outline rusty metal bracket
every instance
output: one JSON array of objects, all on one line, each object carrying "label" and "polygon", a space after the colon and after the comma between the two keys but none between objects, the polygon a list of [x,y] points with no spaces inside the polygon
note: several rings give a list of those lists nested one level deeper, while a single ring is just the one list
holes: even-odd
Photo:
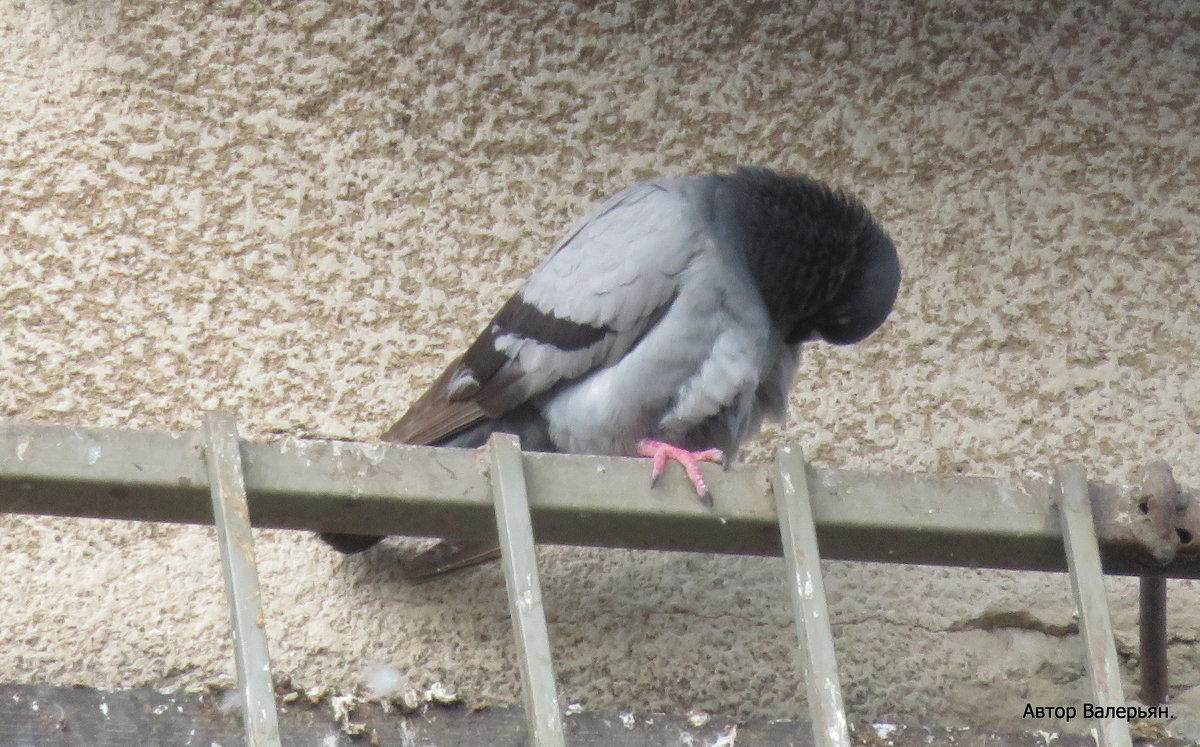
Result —
[{"label": "rusty metal bracket", "polygon": [[[1131,494],[1132,506],[1125,509],[1133,519],[1129,524],[1133,537],[1147,548],[1147,552],[1159,563],[1170,563],[1180,550],[1190,544],[1196,536],[1200,515],[1189,495],[1180,489],[1169,465],[1162,461],[1151,461],[1143,470],[1140,489]],[[1141,698],[1146,704],[1155,705],[1165,702],[1169,685],[1167,657],[1167,578],[1156,573],[1141,576],[1139,587],[1139,645],[1141,664]]]},{"label": "rusty metal bracket", "polygon": [[1147,571],[1171,564],[1182,551],[1195,551],[1196,540],[1200,535],[1200,508],[1188,493],[1183,492],[1175,481],[1170,466],[1164,461],[1156,460],[1148,463],[1142,471],[1140,485],[1128,490],[1098,483],[1089,483],[1089,489],[1097,531],[1107,544],[1119,544],[1141,549]]}]

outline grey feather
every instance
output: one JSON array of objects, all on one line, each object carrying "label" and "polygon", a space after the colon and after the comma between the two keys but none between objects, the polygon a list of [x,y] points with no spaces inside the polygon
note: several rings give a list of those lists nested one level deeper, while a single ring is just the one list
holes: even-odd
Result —
[{"label": "grey feather", "polygon": [[880,326],[890,311],[900,282],[899,264],[892,242],[857,200],[803,177],[778,175],[766,170],[743,169],[731,174],[656,180],[637,184],[613,196],[566,236],[468,349],[384,437],[390,440],[471,447],[480,445],[495,431],[518,433],[527,449],[631,456],[643,439],[654,438],[692,449],[718,447],[730,454],[759,429],[764,418],[782,418],[803,341],[820,338],[839,345],[859,341]]}]

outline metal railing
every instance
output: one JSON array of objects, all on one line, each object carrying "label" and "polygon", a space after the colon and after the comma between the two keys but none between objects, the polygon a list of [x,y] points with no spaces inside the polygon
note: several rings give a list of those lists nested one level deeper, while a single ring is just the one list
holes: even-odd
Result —
[{"label": "metal railing", "polygon": [[[726,472],[706,467],[706,478],[718,500],[714,509],[703,507],[681,478],[650,489],[642,459],[522,453],[514,436],[496,435],[484,450],[466,450],[336,441],[240,441],[232,417],[212,412],[202,430],[188,434],[0,423],[0,512],[216,524],[231,615],[247,745],[280,745],[250,526],[439,537],[451,525],[460,539],[498,538],[521,666],[529,739],[539,747],[565,744],[533,541],[623,547],[785,556],[816,745],[850,745],[821,573],[821,558],[1038,570],[1067,570],[1077,605],[1095,706],[1122,706],[1124,699],[1103,582],[1103,572],[1143,575],[1143,652],[1145,688],[1165,692],[1165,576],[1200,577],[1200,509],[1176,486],[1164,464],[1151,465],[1140,491],[1088,483],[1080,465],[1062,465],[1052,481],[1012,485],[986,478],[864,473],[810,468],[795,445],[779,449],[774,464]],[[1110,717],[1097,724],[1096,741],[1115,746],[1131,744],[1127,721]]]}]

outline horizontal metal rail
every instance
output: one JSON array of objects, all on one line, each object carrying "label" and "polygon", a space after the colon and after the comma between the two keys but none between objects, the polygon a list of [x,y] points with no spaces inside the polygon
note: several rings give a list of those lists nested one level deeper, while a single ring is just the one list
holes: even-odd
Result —
[{"label": "horizontal metal rail", "polygon": [[[334,441],[289,439],[277,442],[242,441],[245,481],[254,526],[359,533],[482,539],[497,537],[488,456],[484,451]],[[1066,570],[1060,515],[1052,503],[1050,482],[1032,481],[1017,485],[987,478],[902,474],[876,474],[811,468],[807,471],[812,511],[823,558],[1040,570]],[[770,486],[772,465],[725,470],[707,465],[703,468],[716,502],[711,511],[696,500],[688,482],[672,470],[651,490],[644,459],[525,453],[524,462],[534,532],[539,542],[767,555],[781,555],[778,519]],[[0,423],[0,512],[196,523],[213,522],[202,434]],[[1183,493],[1169,499],[1147,499],[1143,492],[1090,483],[1089,491],[1105,572],[1200,578],[1200,508]]]}]

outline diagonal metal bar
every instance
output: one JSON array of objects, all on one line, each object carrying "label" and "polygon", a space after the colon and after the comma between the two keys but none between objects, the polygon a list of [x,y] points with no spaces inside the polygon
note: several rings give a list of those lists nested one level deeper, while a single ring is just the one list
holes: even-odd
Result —
[{"label": "diagonal metal bar", "polygon": [[[1092,690],[1093,704],[1103,708],[1124,706],[1124,698],[1115,644],[1105,592],[1100,558],[1085,470],[1080,464],[1061,464],[1056,470],[1055,486],[1062,516],[1063,530],[1070,581],[1080,618],[1080,631],[1086,650],[1085,664]],[[1124,718],[1098,718],[1098,740],[1102,747],[1130,747],[1132,743],[1128,723]]]},{"label": "diagonal metal bar", "polygon": [[564,747],[564,737],[562,720],[554,677],[547,626],[544,614],[520,442],[515,436],[496,433],[489,442],[496,521],[501,549],[501,561],[506,582],[510,610],[521,668],[525,708],[531,743],[536,747]]},{"label": "diagonal metal bar", "polygon": [[210,412],[205,415],[206,461],[225,586],[230,609],[239,689],[242,699],[246,744],[250,747],[277,747],[281,745],[264,624],[264,617],[253,547],[253,542],[244,482],[240,444],[234,418],[227,413]]},{"label": "diagonal metal bar", "polygon": [[800,446],[784,446],[777,451],[774,487],[783,549],[800,642],[800,654],[805,672],[807,695],[815,744],[821,747],[849,747],[850,743],[836,660],[808,486],[808,469]]}]

